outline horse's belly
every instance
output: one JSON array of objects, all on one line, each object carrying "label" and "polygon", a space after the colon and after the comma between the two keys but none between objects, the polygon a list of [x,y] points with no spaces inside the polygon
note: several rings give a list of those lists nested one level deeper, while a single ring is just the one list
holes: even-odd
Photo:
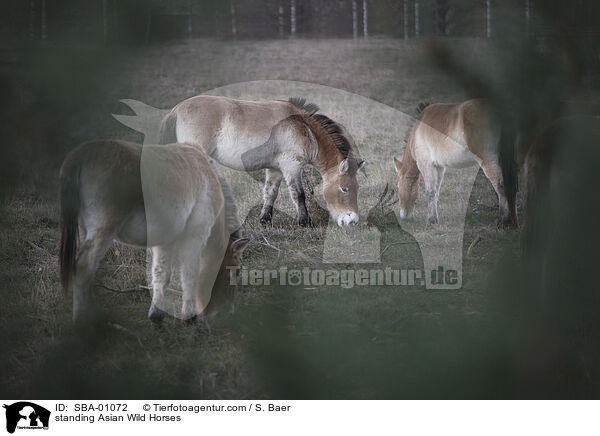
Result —
[{"label": "horse's belly", "polygon": [[273,148],[268,142],[269,134],[262,134],[250,135],[246,132],[239,132],[239,136],[229,133],[223,133],[219,136],[215,146],[211,155],[216,161],[230,168],[241,171],[252,171],[268,167],[271,162],[273,155]]},{"label": "horse's belly", "polygon": [[143,247],[147,245],[147,231],[145,213],[142,207],[131,213],[126,219],[117,235],[117,239],[125,244]]},{"label": "horse's belly", "polygon": [[[151,247],[165,245],[174,241],[183,232],[186,222],[184,215],[180,216],[168,209],[144,211],[143,207],[132,212],[125,221],[117,235],[117,239],[121,242],[130,245],[142,247]],[[149,219],[148,220],[146,212],[148,212]]]},{"label": "horse's belly", "polygon": [[438,150],[432,153],[432,162],[437,166],[448,168],[464,168],[472,166],[476,164],[474,156],[467,147],[460,144],[457,144]]}]

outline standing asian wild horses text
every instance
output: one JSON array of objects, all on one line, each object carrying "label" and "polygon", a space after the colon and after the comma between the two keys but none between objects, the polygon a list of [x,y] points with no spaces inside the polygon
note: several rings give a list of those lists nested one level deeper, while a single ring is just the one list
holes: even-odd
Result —
[{"label": "standing asian wild horses text", "polygon": [[176,260],[179,260],[183,292],[182,319],[215,312],[224,301],[232,303],[232,289],[229,285],[227,266],[237,266],[239,257],[247,241],[238,237],[237,216],[227,187],[221,180],[204,153],[191,146],[176,144],[157,146],[149,146],[114,140],[86,142],[69,153],[61,168],[60,179],[61,227],[60,271],[64,290],[73,288],[73,319],[81,322],[85,315],[92,283],[100,262],[114,240],[139,247],[152,247],[153,298],[148,317],[155,322],[163,319],[165,310],[163,296]]},{"label": "standing asian wild horses text", "polygon": [[357,173],[364,164],[353,148],[351,137],[342,126],[324,115],[316,113],[319,107],[302,99],[293,98],[288,101],[251,101],[237,100],[219,96],[208,96],[200,95],[177,104],[163,120],[161,127],[161,143],[178,142],[191,144],[203,150],[221,164],[239,171],[267,170],[264,188],[264,203],[260,217],[261,223],[271,223],[273,206],[278,194],[281,181],[285,179],[289,189],[291,198],[296,207],[299,225],[311,225],[311,220],[305,202],[305,195],[302,184],[302,169],[304,165],[313,165],[323,178],[323,194],[329,213],[339,226],[357,223],[359,219],[357,199],[358,188]]},{"label": "standing asian wild horses text", "polygon": [[492,184],[498,196],[500,217],[498,223],[501,227],[517,225],[517,216],[515,207],[517,184],[517,168],[510,151],[514,149],[514,136],[501,127],[488,102],[482,99],[473,99],[462,103],[421,105],[418,110],[420,114],[411,131],[402,161],[394,157],[394,164],[398,174],[398,186],[400,217],[404,219],[411,216],[417,199],[420,175],[423,175],[428,203],[427,222],[430,226],[438,223],[437,205],[441,186],[446,168],[464,168],[478,163]]}]

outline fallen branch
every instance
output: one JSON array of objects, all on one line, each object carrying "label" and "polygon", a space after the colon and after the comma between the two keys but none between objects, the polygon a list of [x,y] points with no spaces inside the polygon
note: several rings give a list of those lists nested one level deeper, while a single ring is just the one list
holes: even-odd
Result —
[{"label": "fallen branch", "polygon": [[275,250],[279,252],[281,252],[281,250],[275,246],[270,243],[264,235],[261,235],[262,237],[265,241],[265,243],[259,242],[262,245],[264,245]]},{"label": "fallen branch", "polygon": [[143,344],[140,337],[139,336],[123,326],[115,323],[108,322],[107,324],[111,327],[115,329],[126,333],[136,338],[139,344],[143,347]]},{"label": "fallen branch", "polygon": [[466,253],[467,256],[470,256],[473,248],[479,243],[482,239],[480,235],[477,235],[470,245],[469,246]]},{"label": "fallen branch", "polygon": [[102,287],[102,288],[115,293],[124,293],[143,292],[147,292],[148,290],[152,290],[152,288],[147,286],[139,285],[136,288],[118,289],[112,288],[102,283],[98,283],[97,286]]},{"label": "fallen branch", "polygon": [[46,252],[47,251],[43,248],[35,244],[34,243],[27,240],[24,240],[30,247],[37,250]]},{"label": "fallen branch", "polygon": [[381,251],[380,256],[381,256],[391,247],[397,245],[413,244],[417,244],[419,242],[417,241],[399,241],[401,242],[397,242],[389,244]]}]

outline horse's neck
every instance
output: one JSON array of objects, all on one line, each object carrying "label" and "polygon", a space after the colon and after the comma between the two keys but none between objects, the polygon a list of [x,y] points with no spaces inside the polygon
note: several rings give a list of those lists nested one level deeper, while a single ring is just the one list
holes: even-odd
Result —
[{"label": "horse's neck", "polygon": [[403,157],[402,164],[400,170],[404,177],[411,179],[417,180],[419,178],[420,174],[414,155],[414,149],[413,151],[414,144],[414,140],[412,137],[405,150]]},{"label": "horse's neck", "polygon": [[331,141],[323,140],[317,140],[317,148],[308,152],[309,156],[308,157],[310,163],[318,170],[321,175],[332,171],[338,167],[340,163],[344,158],[342,154]]},{"label": "horse's neck", "polygon": [[325,152],[319,150],[315,157],[311,160],[311,164],[318,170],[321,175],[336,171],[339,165],[344,158],[341,153],[337,150],[333,151],[329,150]]}]

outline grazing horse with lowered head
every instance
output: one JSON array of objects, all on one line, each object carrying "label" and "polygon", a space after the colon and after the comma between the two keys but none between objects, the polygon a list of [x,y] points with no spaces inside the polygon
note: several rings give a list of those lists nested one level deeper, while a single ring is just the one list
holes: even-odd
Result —
[{"label": "grazing horse with lowered head", "polygon": [[263,194],[264,202],[260,217],[261,223],[271,223],[274,203],[277,197],[282,179],[286,181],[292,200],[296,207],[299,225],[312,225],[305,201],[305,195],[302,184],[302,169],[304,165],[313,165],[323,178],[323,193],[327,208],[331,216],[339,226],[357,223],[359,219],[357,199],[358,188],[357,173],[365,164],[352,147],[352,140],[343,127],[326,116],[317,113],[318,107],[301,99],[292,98],[287,101],[246,101],[217,96],[201,95],[185,100],[174,107],[161,123],[161,143],[177,141],[190,144],[203,150],[221,164],[239,171],[267,170]]},{"label": "grazing horse with lowered head", "polygon": [[153,256],[152,269],[153,298],[149,313],[149,319],[160,322],[164,316],[164,293],[177,257],[179,261],[183,291],[182,318],[188,319],[218,310],[217,302],[231,296],[226,266],[236,266],[247,240],[238,238],[237,231],[239,227],[229,192],[203,152],[193,147],[179,144],[149,146],[114,140],[86,142],[69,153],[60,170],[61,237],[60,268],[63,290],[73,289],[73,319],[81,322],[88,304],[91,285],[100,262],[113,240],[140,247],[152,247]]},{"label": "grazing horse with lowered head", "polygon": [[501,126],[488,102],[482,99],[473,99],[462,103],[421,105],[418,110],[419,116],[411,131],[402,161],[394,157],[394,163],[397,173],[400,214],[400,218],[410,218],[418,196],[419,178],[423,175],[428,203],[427,225],[438,224],[437,205],[441,186],[446,168],[462,168],[478,164],[492,184],[498,197],[500,215],[498,223],[501,227],[517,225],[516,203],[516,193],[517,169],[511,157],[503,156],[503,150],[514,150],[514,143],[502,148],[500,143],[511,142],[511,137]]}]

